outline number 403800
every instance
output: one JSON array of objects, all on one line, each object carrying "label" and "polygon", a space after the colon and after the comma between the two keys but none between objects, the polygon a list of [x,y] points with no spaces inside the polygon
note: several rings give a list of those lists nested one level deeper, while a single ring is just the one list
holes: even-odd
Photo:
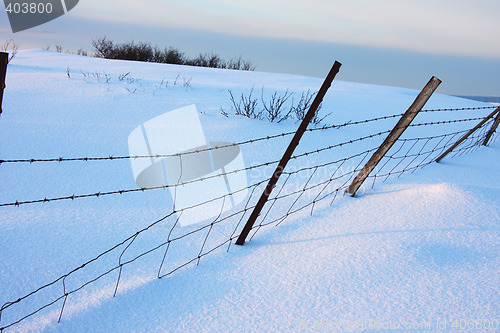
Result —
[{"label": "number 403800", "polygon": [[52,13],[53,7],[51,3],[37,3],[31,2],[33,3],[9,3],[6,8],[6,12],[10,14],[14,13],[15,14],[48,14]]}]

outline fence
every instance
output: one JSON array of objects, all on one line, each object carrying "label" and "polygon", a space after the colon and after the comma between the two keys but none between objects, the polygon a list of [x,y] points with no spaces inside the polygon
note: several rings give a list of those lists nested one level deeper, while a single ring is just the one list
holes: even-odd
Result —
[{"label": "fence", "polygon": [[[311,214],[317,209],[332,204],[347,193],[353,194],[373,187],[377,181],[385,181],[392,176],[400,176],[408,172],[413,172],[443,158],[445,153],[462,154],[473,151],[482,145],[498,139],[496,131],[500,117],[500,108],[492,107],[435,109],[420,110],[425,102],[411,112],[426,115],[426,121],[418,123],[407,122],[402,125],[400,121],[394,128],[387,125],[406,114],[398,114],[317,128],[303,128],[305,136],[322,136],[329,131],[344,139],[309,150],[289,151],[286,167],[281,164],[284,158],[252,165],[246,168],[174,185],[100,192],[0,203],[0,207],[32,205],[67,200],[80,200],[91,197],[98,198],[115,195],[125,195],[185,185],[194,182],[202,182],[213,177],[223,177],[236,172],[251,171],[254,175],[246,187],[188,208],[168,211],[164,216],[111,246],[88,261],[17,299],[4,303],[0,309],[0,328],[1,332],[46,311],[57,309],[58,315],[55,320],[60,321],[71,298],[80,291],[93,285],[113,282],[112,295],[116,295],[130,265],[140,261],[152,265],[157,278],[164,278],[191,264],[199,264],[202,258],[218,251],[229,251],[233,242],[242,237],[241,245],[247,238],[241,229],[246,229],[251,240],[265,227],[271,225],[279,225],[292,216],[301,212]],[[220,214],[215,218],[191,228],[179,228],[178,221],[184,211],[215,201],[222,200],[223,204]],[[166,155],[149,156],[121,156],[0,160],[0,164],[26,164],[80,162],[87,163],[133,159],[169,157]],[[287,132],[216,147],[208,148],[169,156],[181,156],[232,146],[244,146],[296,137],[296,132]],[[154,245],[140,240],[160,225],[168,229],[168,237]],[[243,203],[231,210],[224,212],[224,204],[229,196],[244,191],[249,193]],[[363,126],[378,128],[361,137],[349,137],[348,127]],[[488,109],[496,109],[487,116],[460,116],[460,111],[469,112]],[[363,174],[364,188],[359,183],[355,192],[349,190],[358,174]],[[378,156],[378,162],[367,172],[364,164],[374,155]],[[382,141],[391,145],[384,154],[379,154]],[[281,177],[275,178],[277,172],[267,173],[276,165],[283,167],[277,169]],[[442,113],[454,114],[453,119],[441,120]],[[396,137],[389,135],[395,131],[402,132]],[[253,214],[253,222],[247,222]],[[263,202],[262,193],[266,194]]]}]

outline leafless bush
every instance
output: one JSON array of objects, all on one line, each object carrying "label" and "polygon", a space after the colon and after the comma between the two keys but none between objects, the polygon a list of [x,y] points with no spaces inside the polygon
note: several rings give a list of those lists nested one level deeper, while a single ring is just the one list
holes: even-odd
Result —
[{"label": "leafless bush", "polygon": [[301,97],[297,105],[292,107],[292,110],[297,120],[303,120],[306,114],[306,113],[310,106],[315,95],[315,93],[311,93],[310,89],[306,92],[301,94]]},{"label": "leafless bush", "polygon": [[111,75],[106,73],[107,72],[102,73],[104,74],[104,76],[106,83],[109,83],[112,77]]},{"label": "leafless bush", "polygon": [[[292,106],[292,111],[298,121],[302,121],[305,117],[305,116],[311,105],[313,100],[317,93],[313,93],[309,90],[306,92],[301,94],[301,97],[299,101],[296,106]],[[319,116],[319,112],[322,108],[322,104],[320,104],[317,109],[311,123],[316,126],[320,125],[324,119],[332,113],[330,113],[320,118]]]},{"label": "leafless bush", "polygon": [[220,113],[227,118],[229,117],[229,115],[221,106],[220,111]]},{"label": "leafless bush", "polygon": [[76,55],[87,56],[88,56],[88,55],[87,51],[86,51],[81,48],[76,52]]},{"label": "leafless bush", "polygon": [[321,108],[322,104],[320,104],[320,105],[316,111],[316,112],[311,122],[313,125],[318,126],[323,122],[325,118],[331,115],[331,112],[320,118],[319,115],[319,111]]},{"label": "leafless bush", "polygon": [[183,52],[181,52],[178,50],[171,47],[167,48],[165,48],[162,52],[156,45],[153,49],[153,57],[151,61],[153,62],[160,63],[177,64],[181,65],[186,63],[186,58]]},{"label": "leafless bush", "polygon": [[113,42],[109,40],[108,41],[106,36],[103,38],[91,41],[94,48],[96,57],[107,58],[112,58],[113,54],[114,46]]},{"label": "leafless bush", "polygon": [[211,53],[213,54],[204,53],[206,54],[201,54],[196,58],[187,61],[186,63],[187,65],[203,67],[216,68],[226,68],[226,65],[222,58],[221,59],[218,55]]},{"label": "leafless bush", "polygon": [[84,72],[81,70],[80,69],[81,74],[82,72],[83,80],[86,81],[86,77],[87,78],[89,74]]},{"label": "leafless bush", "polygon": [[149,62],[164,63],[195,66],[217,68],[223,68],[242,70],[248,70],[252,71],[256,68],[249,62],[244,60],[240,57],[226,61],[219,56],[213,53],[201,53],[195,58],[191,59],[187,58],[183,52],[171,47],[162,50],[157,46],[152,46],[148,43],[137,43],[132,42],[119,44],[114,43],[106,37],[91,41],[97,57],[112,59],[132,60]]},{"label": "leafless bush", "polygon": [[262,88],[261,98],[264,110],[264,116],[271,122],[277,121],[279,123],[289,118],[294,108],[290,108],[288,112],[284,114],[284,106],[287,101],[292,95],[287,89],[283,95],[278,95],[278,92],[274,92],[267,104],[264,98],[264,88]]},{"label": "leafless bush", "polygon": [[[300,98],[296,104],[294,103],[293,94],[287,89],[283,94],[276,91],[266,100],[264,93],[264,88],[262,88],[261,100],[262,108],[259,112],[259,105],[258,99],[252,97],[254,88],[253,87],[247,95],[242,93],[238,101],[234,96],[231,90],[228,90],[232,104],[232,107],[235,111],[235,115],[242,115],[252,119],[266,119],[270,121],[279,123],[287,119],[295,119],[301,122],[305,117],[309,109],[316,94],[309,91],[301,93]],[[319,126],[330,113],[322,117],[319,116],[319,112],[322,108],[322,104],[320,104],[311,122],[314,126]],[[221,114],[228,118],[229,113],[221,108]],[[291,103],[287,103],[291,97]]]},{"label": "leafless bush", "polygon": [[125,73],[121,74],[118,76],[118,80],[120,81],[124,81],[127,77],[128,76],[130,75],[130,72]]},{"label": "leafless bush", "polygon": [[248,61],[243,60],[241,56],[237,58],[229,60],[227,63],[226,68],[229,69],[236,70],[253,71],[255,70],[255,66],[253,65]]},{"label": "leafless bush", "polygon": [[92,75],[97,81],[98,82],[100,83],[100,73],[98,72],[94,72],[96,73],[92,73]]},{"label": "leafless bush", "polygon": [[252,97],[253,92],[254,88],[253,87],[247,97],[242,93],[239,100],[237,102],[231,90],[228,90],[233,107],[236,115],[241,115],[251,119],[262,119],[262,110],[257,112],[256,108],[258,104],[258,99]]},{"label": "leafless bush", "polygon": [[128,76],[125,78],[125,82],[126,80],[127,84],[131,84],[137,81],[138,81],[138,80],[132,77]]},{"label": "leafless bush", "polygon": [[186,89],[191,87],[191,85],[192,77],[188,78],[190,79],[183,78],[183,87],[187,88]]},{"label": "leafless bush", "polygon": [[11,40],[7,40],[0,48],[0,51],[9,53],[8,62],[10,62],[17,54],[19,50],[20,44],[15,42],[13,39],[9,39]]}]

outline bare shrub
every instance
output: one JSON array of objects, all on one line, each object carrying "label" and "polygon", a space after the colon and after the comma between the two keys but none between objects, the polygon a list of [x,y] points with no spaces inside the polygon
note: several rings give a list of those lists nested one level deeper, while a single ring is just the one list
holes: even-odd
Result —
[{"label": "bare shrub", "polygon": [[250,62],[243,60],[241,56],[237,58],[229,60],[226,65],[226,68],[229,69],[236,70],[253,71],[255,70],[255,66],[250,63]]},{"label": "bare shrub", "polygon": [[188,78],[190,79],[183,78],[183,87],[187,88],[186,89],[191,87],[191,85],[192,77]]},{"label": "bare shrub", "polygon": [[87,56],[88,56],[88,53],[84,50],[81,48],[76,52],[76,55]]},{"label": "bare shrub", "polygon": [[171,47],[162,50],[157,46],[152,46],[148,43],[137,43],[132,42],[128,43],[116,44],[104,37],[91,42],[95,50],[95,56],[98,57],[112,59],[130,60],[150,62],[176,64],[215,68],[245,70],[249,70],[253,71],[256,68],[250,62],[244,61],[241,57],[226,61],[219,56],[213,53],[201,53],[195,58],[191,59],[187,58],[183,52]]},{"label": "bare shrub", "polygon": [[104,76],[106,83],[109,83],[111,81],[112,77],[111,75],[106,73],[107,72],[102,73],[104,74]]},{"label": "bare shrub", "polygon": [[224,60],[217,55],[212,53],[213,54],[203,53],[205,54],[201,54],[196,58],[187,61],[187,65],[203,67],[216,68],[226,68],[226,64],[225,64]]},{"label": "bare shrub", "polygon": [[130,72],[126,72],[128,73],[123,73],[118,76],[118,80],[120,81],[124,81],[130,74]]},{"label": "bare shrub", "polygon": [[95,56],[98,57],[104,58],[113,59],[114,45],[112,41],[108,40],[106,36],[100,39],[94,40],[92,42],[95,52]]},{"label": "bare shrub", "polygon": [[15,42],[13,39],[9,39],[11,40],[7,40],[0,48],[0,51],[9,53],[8,62],[10,62],[17,54],[19,50],[20,44]]},{"label": "bare shrub", "polygon": [[287,101],[292,95],[287,89],[283,95],[278,95],[278,92],[274,92],[271,96],[270,100],[266,103],[264,99],[264,88],[262,88],[261,98],[264,110],[264,116],[271,122],[277,121],[279,123],[289,118],[293,110],[291,107],[288,112],[284,114],[284,106]]},{"label": "bare shrub", "polygon": [[236,115],[241,115],[246,117],[250,119],[257,119],[262,120],[262,111],[257,111],[256,109],[258,105],[258,99],[252,97],[253,92],[254,89],[253,86],[247,97],[242,93],[239,100],[237,102],[231,90],[228,90],[233,107]]},{"label": "bare shrub", "polygon": [[[309,89],[306,93],[303,92],[299,101],[296,106],[292,106],[292,111],[298,121],[302,121],[305,117],[305,116],[311,105],[313,100],[317,93],[318,92],[312,93]],[[311,123],[316,126],[320,125],[325,118],[332,114],[330,113],[320,118],[319,116],[319,112],[322,108],[322,103],[321,103],[315,113]]]},{"label": "bare shrub", "polygon": [[[240,99],[235,98],[231,90],[228,90],[232,107],[235,111],[235,115],[242,115],[251,119],[266,119],[271,122],[275,122],[279,123],[287,119],[295,119],[302,122],[310,108],[313,100],[317,93],[313,93],[309,90],[300,94],[300,98],[296,104],[294,103],[293,94],[287,89],[283,94],[276,91],[266,100],[264,93],[264,88],[262,88],[261,100],[262,108],[259,112],[259,99],[252,97],[254,88],[253,87],[247,95],[241,94]],[[319,126],[330,113],[322,117],[318,116],[322,106],[320,103],[311,121],[314,126]],[[228,118],[229,113],[221,108],[221,114]],[[287,106],[290,98],[292,98],[291,103]]]},{"label": "bare shrub", "polygon": [[292,110],[297,120],[303,120],[307,111],[309,108],[315,95],[315,93],[311,93],[310,89],[306,92],[301,94],[301,97],[299,101],[296,106],[292,106]]}]

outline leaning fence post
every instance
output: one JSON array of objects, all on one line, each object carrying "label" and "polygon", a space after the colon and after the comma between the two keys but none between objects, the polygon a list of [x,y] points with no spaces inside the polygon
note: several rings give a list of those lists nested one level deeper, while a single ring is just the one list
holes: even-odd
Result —
[{"label": "leaning fence post", "polygon": [[490,140],[498,127],[500,123],[500,107],[499,107],[496,109],[497,115],[493,124],[490,130],[487,134],[485,140],[483,144],[485,146],[487,146]]},{"label": "leaning fence post", "polygon": [[348,188],[346,192],[354,196],[357,191],[372,171],[373,171],[380,161],[391,148],[407,128],[426,103],[433,93],[441,83],[441,80],[433,76],[417,97],[414,102],[401,118],[385,140],[359,173]]},{"label": "leaning fence post", "polygon": [[[440,162],[443,158],[451,152],[464,141],[477,130],[482,127],[485,123],[491,119],[495,114],[500,112],[500,107],[499,107],[484,119],[472,129],[462,137],[452,146],[440,156],[436,159],[436,162]],[[494,131],[497,128],[492,127],[493,132],[491,132],[492,135]],[[497,118],[495,122],[495,124],[499,117],[497,115]],[[485,143],[487,143],[486,140]],[[489,132],[488,135],[490,134]],[[488,140],[489,142],[489,137]]]},{"label": "leaning fence post", "polygon": [[236,242],[237,245],[244,245],[246,239],[256,220],[272,192],[292,155],[300,140],[314,116],[326,93],[333,81],[342,64],[336,61],[335,62],[322,85],[309,109],[284,154],[255,207]]},{"label": "leaning fence post", "polygon": [[9,54],[4,52],[0,52],[0,116],[2,113],[2,108],[3,92],[6,86],[5,85],[6,71],[8,62],[8,58]]}]

